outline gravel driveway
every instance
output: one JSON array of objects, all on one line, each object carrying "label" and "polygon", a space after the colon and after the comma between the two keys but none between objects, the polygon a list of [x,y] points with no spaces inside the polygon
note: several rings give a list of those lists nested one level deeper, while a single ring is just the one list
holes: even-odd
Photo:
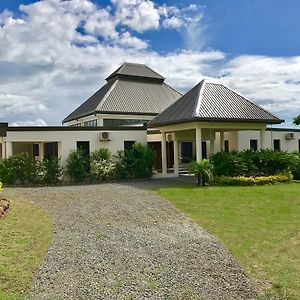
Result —
[{"label": "gravel driveway", "polygon": [[153,182],[164,184],[161,179],[149,183],[109,184],[78,186],[6,189],[9,194],[18,196],[33,202],[50,213],[54,223],[54,233],[53,242],[44,261],[34,279],[28,299],[154,299],[256,299],[255,288],[225,248],[213,237],[188,219],[168,202],[153,192],[144,188],[156,186]]}]

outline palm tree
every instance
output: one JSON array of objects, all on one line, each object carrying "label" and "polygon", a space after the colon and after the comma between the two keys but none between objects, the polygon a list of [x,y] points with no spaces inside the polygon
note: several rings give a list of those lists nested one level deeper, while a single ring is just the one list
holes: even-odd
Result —
[{"label": "palm tree", "polygon": [[208,159],[204,159],[199,162],[195,161],[192,161],[189,165],[189,171],[190,173],[195,175],[197,179],[197,186],[205,186],[205,184],[212,176],[212,165]]},{"label": "palm tree", "polygon": [[296,125],[300,125],[300,115],[297,116],[293,118],[293,123]]}]

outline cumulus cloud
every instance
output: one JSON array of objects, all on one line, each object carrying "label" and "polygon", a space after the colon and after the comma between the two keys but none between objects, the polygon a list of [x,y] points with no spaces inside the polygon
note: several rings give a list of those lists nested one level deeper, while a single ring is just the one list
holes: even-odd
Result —
[{"label": "cumulus cloud", "polygon": [[[198,5],[179,8],[175,6],[158,5],[149,0],[111,0],[112,7],[99,7],[92,0],[46,0],[20,6],[21,14],[15,15],[7,10],[0,14],[0,119],[15,124],[55,124],[59,124],[61,120],[104,84],[104,78],[125,61],[137,62],[147,64],[167,78],[169,84],[183,93],[204,78],[220,77],[221,81],[285,119],[298,114],[300,87],[300,57],[241,56],[228,60],[225,53],[217,50],[203,50],[202,40],[205,40],[202,21],[204,13]],[[190,40],[186,42],[187,48],[164,54],[160,54],[151,49],[151,44],[143,38],[142,32],[149,30],[169,30],[173,29],[187,33]]]},{"label": "cumulus cloud", "polygon": [[16,121],[11,123],[10,125],[13,126],[47,126],[47,123],[43,120],[41,119],[37,119],[33,121],[29,120],[31,121]]}]

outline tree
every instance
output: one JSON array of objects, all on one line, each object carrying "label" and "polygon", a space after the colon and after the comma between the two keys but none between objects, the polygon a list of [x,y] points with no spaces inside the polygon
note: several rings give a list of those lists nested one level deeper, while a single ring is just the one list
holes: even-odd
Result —
[{"label": "tree", "polygon": [[296,125],[300,125],[300,115],[297,116],[293,118],[293,123]]},{"label": "tree", "polygon": [[212,176],[212,165],[208,159],[204,159],[199,162],[195,161],[192,161],[189,165],[189,172],[195,175],[197,179],[197,185],[200,186],[205,186],[205,184]]}]

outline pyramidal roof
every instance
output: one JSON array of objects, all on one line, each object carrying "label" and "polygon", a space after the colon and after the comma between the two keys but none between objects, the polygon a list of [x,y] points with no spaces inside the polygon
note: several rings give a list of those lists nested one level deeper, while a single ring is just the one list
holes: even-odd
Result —
[{"label": "pyramidal roof", "polygon": [[197,84],[197,85],[184,95],[177,101],[152,120],[149,125],[151,127],[193,121],[237,121],[258,122],[272,124],[281,124],[283,121],[241,95],[220,83],[214,83],[203,80]]},{"label": "pyramidal roof", "polygon": [[164,77],[154,71],[146,65],[130,63],[125,63],[106,78],[107,83],[77,108],[63,120],[63,123],[78,119],[82,117],[98,113],[138,114],[145,115],[158,115],[182,96],[182,94],[164,83]]},{"label": "pyramidal roof", "polygon": [[107,81],[113,78],[118,77],[124,76],[129,77],[140,77],[146,79],[146,78],[151,79],[157,80],[164,81],[165,78],[153,70],[149,67],[143,64],[132,63],[124,62],[126,63],[122,64],[119,68],[106,78]]}]

